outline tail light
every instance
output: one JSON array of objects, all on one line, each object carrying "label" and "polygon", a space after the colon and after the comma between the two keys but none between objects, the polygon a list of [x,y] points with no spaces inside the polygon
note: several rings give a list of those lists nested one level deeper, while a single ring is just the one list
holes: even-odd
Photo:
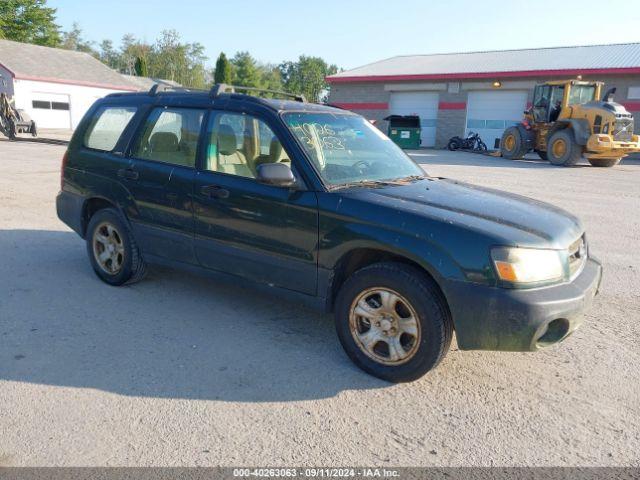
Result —
[{"label": "tail light", "polygon": [[64,184],[64,179],[65,171],[68,159],[68,151],[65,151],[65,152],[62,159],[60,177],[60,189],[63,190]]}]

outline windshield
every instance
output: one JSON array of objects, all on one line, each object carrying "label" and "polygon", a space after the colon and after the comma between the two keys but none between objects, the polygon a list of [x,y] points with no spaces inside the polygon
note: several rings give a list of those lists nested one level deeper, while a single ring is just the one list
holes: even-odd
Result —
[{"label": "windshield", "polygon": [[595,92],[595,86],[591,85],[574,85],[570,92],[568,103],[570,105],[579,104],[583,104],[588,102],[594,100]]},{"label": "windshield", "polygon": [[289,128],[306,151],[326,184],[335,186],[359,182],[390,181],[410,177],[425,175],[424,171],[387,137],[368,121],[359,116],[347,114],[317,113],[303,113],[293,112],[284,114],[284,119]]}]

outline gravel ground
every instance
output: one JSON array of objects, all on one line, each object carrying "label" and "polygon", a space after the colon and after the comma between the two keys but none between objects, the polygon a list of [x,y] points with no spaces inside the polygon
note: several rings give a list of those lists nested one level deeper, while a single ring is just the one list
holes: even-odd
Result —
[{"label": "gravel ground", "polygon": [[451,465],[455,466],[602,465],[640,465],[639,339],[640,329],[640,160],[630,160],[613,169],[555,168],[534,159],[516,162],[463,153],[420,151],[415,157],[430,173],[503,189],[551,202],[578,214],[587,226],[592,251],[604,261],[604,285],[582,328],[561,345],[536,353],[461,352],[455,345],[440,367],[416,383],[393,386],[366,375],[351,364],[336,339],[331,318],[241,287],[165,269],[153,269],[145,281],[131,287],[113,288],[99,282],[90,269],[82,241],[55,217],[54,202],[64,147],[0,141],[0,248],[4,254],[0,263],[0,466],[292,465]]}]

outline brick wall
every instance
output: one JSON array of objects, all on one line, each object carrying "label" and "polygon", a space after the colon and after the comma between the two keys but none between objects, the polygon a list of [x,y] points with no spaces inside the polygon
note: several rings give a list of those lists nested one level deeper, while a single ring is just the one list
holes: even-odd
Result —
[{"label": "brick wall", "polygon": [[[332,85],[330,90],[329,103],[338,104],[363,116],[368,119],[376,120],[376,124],[382,131],[387,132],[388,122],[381,120],[389,114],[388,107],[391,92],[385,90],[385,83],[349,83]],[[466,107],[468,92],[465,88],[478,81],[470,80],[460,82],[460,88],[458,93],[450,93],[446,90],[439,91],[440,108],[438,114],[436,132],[436,148],[444,148],[451,137],[457,135],[464,136],[466,117]],[[640,86],[640,75],[634,76],[601,76],[592,78],[585,76],[584,80],[599,80],[605,82],[605,90],[612,87],[617,87],[615,101],[625,105],[630,112],[636,117],[635,128],[636,133],[640,133],[640,99],[628,99],[629,86]],[[509,88],[528,91],[528,102],[532,101],[534,84],[552,80],[560,80],[573,77],[542,77],[530,79],[514,78],[500,78],[505,86],[510,82],[519,82]],[[486,89],[490,89],[490,82],[486,81]],[[519,88],[520,83],[527,86]],[[406,82],[408,86],[412,82]],[[426,83],[420,82],[421,86]]]}]

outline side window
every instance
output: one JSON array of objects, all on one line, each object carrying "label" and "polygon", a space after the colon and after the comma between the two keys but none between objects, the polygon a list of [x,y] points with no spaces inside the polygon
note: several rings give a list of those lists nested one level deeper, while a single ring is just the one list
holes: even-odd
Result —
[{"label": "side window", "polygon": [[112,151],[115,147],[120,137],[135,114],[137,109],[134,107],[102,107],[96,114],[92,123],[85,134],[84,139],[84,145],[89,148],[104,151]]},{"label": "side window", "polygon": [[157,108],[152,111],[147,120],[142,134],[136,143],[132,153],[135,158],[145,159],[195,168],[197,146],[205,110],[173,108]]},{"label": "side window", "polygon": [[550,87],[546,85],[540,85],[535,87],[533,105],[533,109],[534,117],[537,122],[546,122],[548,115],[548,110],[550,103],[550,93],[551,95]]},{"label": "side window", "polygon": [[261,120],[249,115],[237,113],[218,113],[210,117],[208,132],[210,141],[205,163],[205,170],[218,172],[250,178],[256,178],[257,168],[260,164],[280,162],[291,163],[279,140],[266,123]]}]

